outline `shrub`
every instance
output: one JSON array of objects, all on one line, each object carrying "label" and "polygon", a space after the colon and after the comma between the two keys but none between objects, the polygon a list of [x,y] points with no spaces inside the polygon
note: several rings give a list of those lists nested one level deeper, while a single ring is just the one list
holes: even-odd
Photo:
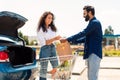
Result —
[{"label": "shrub", "polygon": [[[103,50],[103,56],[111,57],[116,56],[120,57],[120,50]],[[83,56],[84,52],[82,51],[81,53],[80,51],[78,52],[73,51],[73,54],[76,54],[80,56]]]},{"label": "shrub", "polygon": [[106,56],[120,56],[120,50],[103,50],[103,55]]}]

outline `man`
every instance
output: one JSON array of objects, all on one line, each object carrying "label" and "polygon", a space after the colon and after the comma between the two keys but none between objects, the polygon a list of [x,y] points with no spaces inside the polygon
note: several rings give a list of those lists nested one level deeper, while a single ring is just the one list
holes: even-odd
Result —
[{"label": "man", "polygon": [[83,43],[83,42],[85,43],[84,48],[84,56],[83,58],[87,60],[88,74],[88,80],[98,80],[98,75],[100,64],[100,62],[102,58],[102,27],[100,22],[96,19],[95,14],[95,10],[93,6],[86,5],[88,6],[84,6],[83,11],[83,16],[85,19],[85,21],[89,21],[89,23],[85,29],[81,32],[79,32],[79,33],[67,38],[68,39],[61,39],[61,42],[63,42],[67,40],[68,42],[75,43]]}]

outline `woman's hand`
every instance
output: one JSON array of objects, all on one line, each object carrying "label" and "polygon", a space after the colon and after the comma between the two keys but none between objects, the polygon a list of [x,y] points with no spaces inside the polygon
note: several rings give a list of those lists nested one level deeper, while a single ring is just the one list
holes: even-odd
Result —
[{"label": "woman's hand", "polygon": [[56,40],[60,40],[62,37],[59,35],[55,37],[54,40],[55,41]]},{"label": "woman's hand", "polygon": [[54,41],[59,40],[62,38],[60,35],[57,36],[51,39],[47,40],[46,41],[46,45],[51,45]]}]

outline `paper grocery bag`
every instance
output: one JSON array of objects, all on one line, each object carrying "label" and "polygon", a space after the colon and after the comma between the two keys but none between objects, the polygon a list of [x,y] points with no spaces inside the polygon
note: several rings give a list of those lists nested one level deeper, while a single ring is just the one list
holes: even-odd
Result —
[{"label": "paper grocery bag", "polygon": [[70,44],[67,40],[66,42],[62,43],[56,45],[56,49],[58,56],[71,55],[72,55],[72,47],[71,49]]}]

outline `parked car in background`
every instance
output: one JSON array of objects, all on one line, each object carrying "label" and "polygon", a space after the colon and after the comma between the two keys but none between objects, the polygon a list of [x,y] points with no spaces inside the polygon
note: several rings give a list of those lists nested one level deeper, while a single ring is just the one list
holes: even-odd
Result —
[{"label": "parked car in background", "polygon": [[31,75],[31,69],[36,68],[37,64],[36,65],[35,54],[35,50],[29,47],[26,47],[25,45],[25,41],[21,38],[18,36],[18,29],[20,28],[26,23],[27,19],[24,17],[16,13],[8,11],[4,11],[0,12],[0,80],[28,80]]}]

